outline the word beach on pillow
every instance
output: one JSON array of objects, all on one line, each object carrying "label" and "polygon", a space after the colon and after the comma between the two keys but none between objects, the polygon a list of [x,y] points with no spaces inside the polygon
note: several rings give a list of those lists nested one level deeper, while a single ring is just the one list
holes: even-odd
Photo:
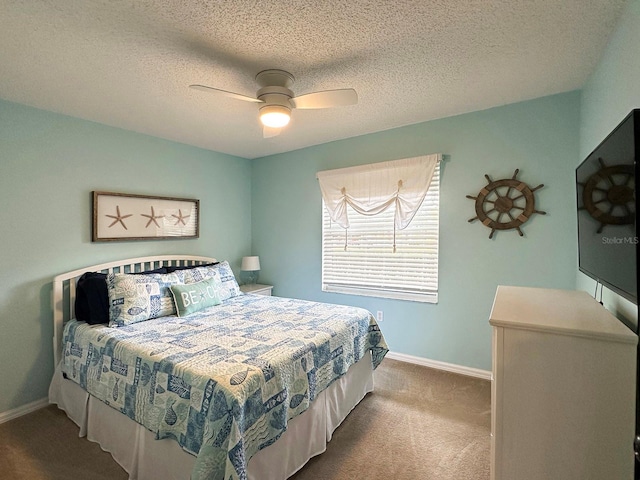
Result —
[{"label": "the word beach on pillow", "polygon": [[184,285],[180,284],[171,285],[170,287],[176,306],[178,316],[183,317],[190,314],[211,306],[219,305],[221,302],[219,294],[221,283],[219,276],[216,275],[208,279],[199,282]]}]

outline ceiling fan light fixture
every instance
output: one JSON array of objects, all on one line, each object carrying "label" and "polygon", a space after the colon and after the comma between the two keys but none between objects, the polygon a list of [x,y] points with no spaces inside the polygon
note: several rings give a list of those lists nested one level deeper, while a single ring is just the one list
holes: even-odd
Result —
[{"label": "ceiling fan light fixture", "polygon": [[266,105],[260,109],[260,119],[263,125],[272,128],[280,128],[286,126],[289,122],[291,113],[290,108],[282,105]]},{"label": "ceiling fan light fixture", "polygon": [[190,88],[203,91],[217,93],[238,100],[260,104],[259,117],[263,127],[263,137],[268,138],[278,135],[281,128],[289,124],[292,109],[320,109],[345,106],[357,104],[358,98],[356,91],[351,88],[347,88],[312,92],[296,97],[294,93],[290,88],[295,80],[292,74],[282,70],[270,69],[259,72],[256,76],[256,81],[260,87],[255,96],[249,96],[199,84],[191,84]]}]

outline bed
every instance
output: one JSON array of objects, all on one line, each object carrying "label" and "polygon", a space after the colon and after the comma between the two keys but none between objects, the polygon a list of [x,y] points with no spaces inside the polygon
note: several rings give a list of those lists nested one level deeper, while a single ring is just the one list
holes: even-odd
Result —
[{"label": "bed", "polygon": [[[100,444],[128,473],[130,479],[222,479],[281,480],[292,476],[313,456],[323,453],[335,429],[373,387],[373,371],[389,350],[373,316],[361,308],[241,293],[227,263],[203,256],[173,255],[131,259],[86,267],[56,276],[53,282],[55,371],[49,390],[50,402],[58,405],[80,428],[80,435]],[[87,272],[101,272],[109,289],[109,325],[76,320],[87,315],[75,295]]]}]

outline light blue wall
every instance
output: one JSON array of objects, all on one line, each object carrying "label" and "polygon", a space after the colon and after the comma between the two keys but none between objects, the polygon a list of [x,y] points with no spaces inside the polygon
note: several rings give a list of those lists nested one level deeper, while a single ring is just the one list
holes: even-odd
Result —
[{"label": "light blue wall", "polygon": [[[488,319],[496,286],[502,284],[574,289],[575,281],[576,235],[573,177],[578,154],[579,116],[579,92],[571,92],[506,106],[339,141],[255,160],[252,172],[252,254],[260,256],[262,269],[260,281],[273,284],[276,295],[363,306],[371,311],[384,310],[385,321],[380,325],[392,351],[487,370],[491,368],[491,340]],[[315,175],[317,171],[407,157],[431,153],[446,154],[441,183],[440,272],[439,301],[437,305],[325,293],[321,291],[321,196]],[[489,230],[477,222],[470,224],[466,221],[475,216],[474,203],[464,196],[477,193],[486,183],[483,174],[489,174],[493,179],[510,178],[516,168],[520,169],[519,178],[533,186],[544,183],[545,187],[537,192],[538,208],[548,212],[547,216],[536,215],[524,226],[525,238],[519,237],[515,231],[497,233],[493,240],[488,239]]]},{"label": "light blue wall", "polygon": [[[582,91],[581,105],[580,148],[580,161],[586,157],[628,114],[633,108],[640,108],[640,56],[637,49],[640,44],[640,0],[630,0],[612,36],[601,60]],[[629,319],[637,321],[637,307],[621,297],[605,289],[603,298],[605,307],[619,317],[623,316]],[[585,290],[590,293],[594,293],[595,282],[578,271],[576,282],[577,288]]]},{"label": "light blue wall", "polygon": [[[251,240],[250,205],[251,161],[101,125],[16,104],[0,101],[0,286],[0,413],[45,397],[53,370],[52,349],[52,312],[50,300],[52,276],[63,272],[106,261],[145,255],[180,252],[215,256],[229,260],[237,271],[241,256],[249,253]],[[200,239],[191,240],[91,243],[91,190],[100,190],[201,199],[201,219]]]}]

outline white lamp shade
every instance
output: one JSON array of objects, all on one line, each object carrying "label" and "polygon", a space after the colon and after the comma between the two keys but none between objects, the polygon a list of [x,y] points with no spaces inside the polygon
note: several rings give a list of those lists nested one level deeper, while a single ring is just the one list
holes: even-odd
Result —
[{"label": "white lamp shade", "polygon": [[242,258],[241,271],[256,271],[260,270],[260,265],[259,256],[246,256]]}]

